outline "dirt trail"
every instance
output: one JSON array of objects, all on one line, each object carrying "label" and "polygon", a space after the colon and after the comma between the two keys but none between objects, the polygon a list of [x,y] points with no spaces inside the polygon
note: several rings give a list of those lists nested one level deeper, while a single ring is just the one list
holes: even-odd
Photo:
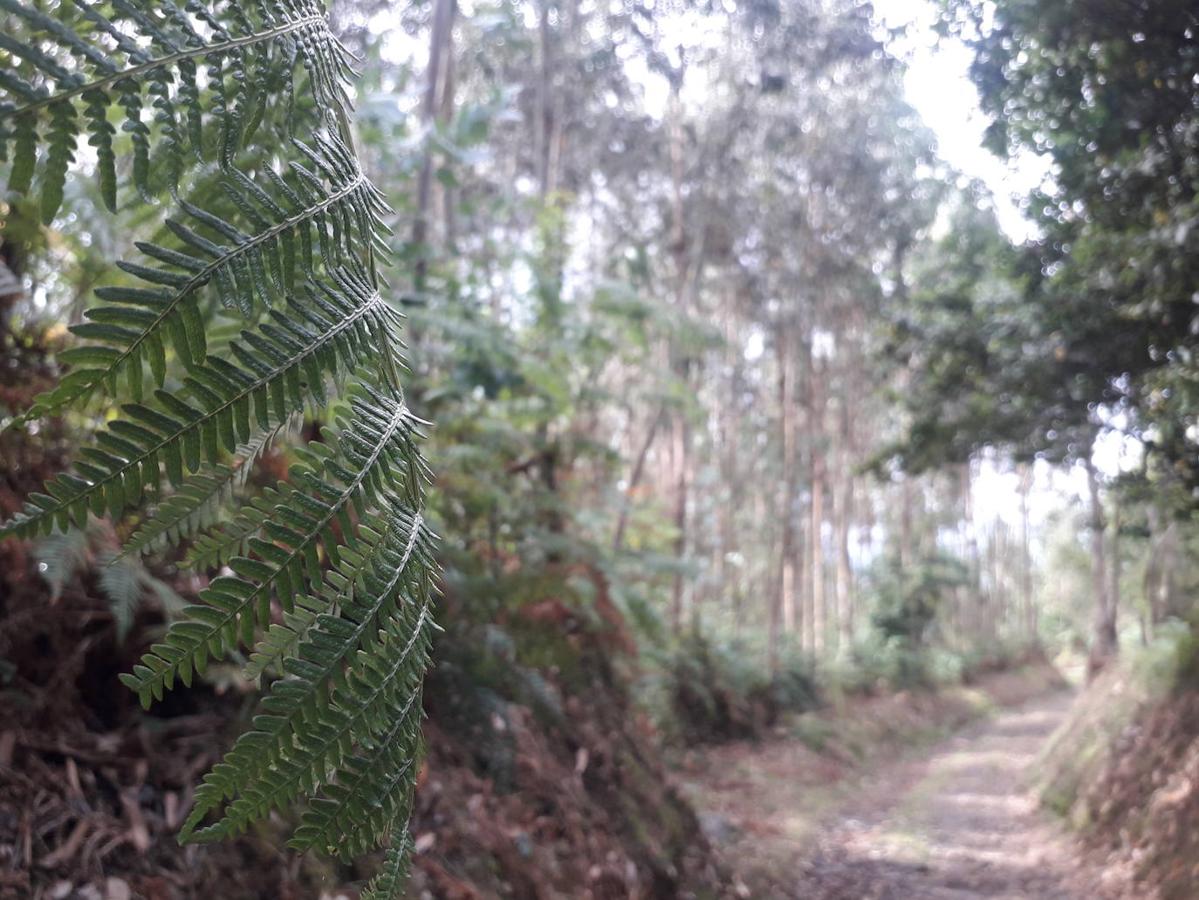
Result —
[{"label": "dirt trail", "polygon": [[[843,786],[841,795],[826,801],[824,811],[798,828],[782,808],[779,763],[790,743],[793,755],[809,753],[796,742],[785,742],[769,751],[775,755],[764,763],[775,775],[746,786],[765,793],[759,799],[764,816],[756,822],[742,820],[727,840],[729,856],[745,858],[741,851],[754,846],[746,896],[788,897],[809,900],[964,900],[969,897],[1012,900],[1130,900],[1139,896],[1122,887],[1115,873],[1088,872],[1072,840],[1043,815],[1025,789],[1025,775],[1041,747],[1066,713],[1072,698],[1068,692],[1054,692],[976,723],[917,755],[892,763],[860,783]],[[787,803],[820,802],[820,793],[809,788],[788,798]],[[756,760],[743,757],[742,771],[753,771]],[[754,809],[754,797],[744,796],[740,809]]]}]

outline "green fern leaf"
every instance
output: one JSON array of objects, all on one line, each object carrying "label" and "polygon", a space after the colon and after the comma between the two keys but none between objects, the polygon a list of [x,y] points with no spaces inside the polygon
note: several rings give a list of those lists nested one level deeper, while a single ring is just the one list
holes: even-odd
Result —
[{"label": "green fern leaf", "polygon": [[273,428],[261,431],[236,450],[234,465],[219,464],[206,471],[190,477],[180,487],[178,492],[166,498],[125,542],[121,556],[145,554],[178,543],[212,527],[224,506],[236,491],[244,485],[257,459],[268,449],[283,430],[294,430],[294,419]]},{"label": "green fern leaf", "polygon": [[[51,220],[60,203],[64,163],[82,130],[100,151],[99,175],[106,204],[115,209],[114,159],[107,110],[115,101],[124,113],[121,129],[132,136],[134,183],[145,196],[153,194],[148,163],[155,136],[142,113],[147,100],[154,110],[153,121],[164,142],[168,185],[176,185],[183,170],[185,145],[201,153],[203,108],[196,63],[206,62],[210,90],[223,98],[211,112],[223,130],[222,158],[231,158],[241,139],[254,133],[248,123],[260,119],[273,104],[291,109],[288,99],[294,90],[292,68],[300,61],[318,103],[324,108],[350,110],[345,87],[352,74],[348,53],[330,32],[321,6],[311,0],[293,0],[283,3],[255,0],[226,8],[227,20],[202,3],[189,2],[183,8],[168,0],[153,5],[117,0],[103,7],[81,1],[60,4],[52,14],[17,0],[0,0],[0,10],[39,40],[26,42],[9,33],[0,37],[0,48],[24,64],[0,78],[0,150],[15,137],[17,161],[8,186],[22,195],[31,189],[40,130],[47,148],[40,200],[45,221]],[[84,106],[83,129],[77,121],[76,104]]]},{"label": "green fern leaf", "polygon": [[[400,492],[414,451],[412,443],[419,420],[402,404],[374,391],[361,391],[352,403],[353,419],[344,423],[337,442],[341,454],[355,466],[348,470],[326,449],[324,472],[314,463],[293,467],[291,484],[282,484],[265,496],[274,517],[263,521],[263,533],[268,540],[253,537],[248,544],[256,557],[234,557],[229,563],[235,575],[218,577],[199,595],[203,603],[186,608],[187,619],[176,623],[123,681],[138,693],[144,705],[173,688],[176,677],[189,686],[194,671],[203,671],[210,656],[224,656],[240,641],[250,644],[257,628],[269,624],[271,598],[276,595],[286,611],[292,610],[294,598],[308,587],[318,590],[324,579],[319,549],[323,542],[332,559],[337,542],[333,529],[336,524],[342,527],[342,537],[353,544],[349,510],[376,504],[386,488]],[[318,450],[313,463],[323,458]]]},{"label": "green fern leaf", "polygon": [[[91,343],[63,352],[62,360],[76,367],[11,424],[17,425],[56,413],[64,407],[83,402],[106,384],[112,393],[122,377],[136,400],[141,398],[144,365],[149,364],[154,381],[161,387],[166,373],[165,349],[169,343],[189,370],[206,360],[206,346],[200,302],[202,290],[212,284],[222,304],[248,317],[257,308],[267,308],[299,281],[314,275],[318,261],[313,244],[327,268],[356,264],[363,246],[371,247],[383,229],[379,218],[389,208],[352,161],[344,144],[320,136],[315,149],[303,148],[329,179],[328,183],[298,163],[293,163],[293,184],[277,176],[278,198],[259,188],[247,191],[248,177],[229,171],[229,182],[247,207],[254,210],[260,229],[249,235],[233,224],[184,200],[180,205],[192,223],[167,219],[167,224],[183,246],[179,250],[142,242],[137,246],[159,266],[122,262],[117,265],[142,283],[138,287],[102,287],[95,293],[108,304],[87,311],[88,322],[72,327],[73,334]],[[303,249],[297,254],[293,244],[298,240]]]},{"label": "green fern leaf", "polygon": [[[279,624],[272,625],[263,641],[256,647],[245,669],[246,678],[255,679],[287,659],[302,655],[301,650],[314,633],[319,634],[327,622],[322,616],[339,614],[348,609],[358,623],[343,636],[360,642],[370,637],[380,617],[386,615],[399,596],[398,590],[411,586],[406,582],[418,571],[430,563],[430,538],[422,516],[418,513],[411,520],[403,511],[399,501],[393,501],[391,508],[396,511],[381,521],[372,516],[372,521],[359,525],[360,546],[354,550],[344,548],[341,555],[349,557],[350,571],[329,573],[327,589],[316,597],[307,596],[299,598],[295,609]],[[383,587],[377,582],[370,590],[361,586],[361,572],[383,558],[390,576]],[[355,604],[355,596],[365,594],[368,600]]]},{"label": "green fern leaf", "polygon": [[[115,210],[121,170],[146,200],[171,191],[173,218],[152,216],[159,236],[137,244],[145,258],[118,263],[125,280],[102,288],[74,334],[80,342],[60,355],[69,372],[15,424],[54,414],[104,393],[120,403],[118,414],[80,451],[73,470],[49,480],[0,531],[0,537],[42,535],[156,504],[102,578],[127,612],[147,589],[175,608],[177,598],[128,555],[190,539],[189,564],[226,564],[231,572],[215,577],[122,680],[147,704],[238,647],[252,648],[248,676],[279,670],[252,725],[205,778],[180,839],[209,840],[238,833],[271,811],[308,803],[293,843],[348,855],[393,836],[384,869],[367,890],[376,899],[399,892],[407,860],[407,821],[420,745],[421,684],[431,641],[435,537],[420,514],[428,472],[416,448],[421,423],[405,405],[399,383],[399,314],[383,300],[376,265],[386,258],[386,201],[364,177],[352,147],[348,104],[349,55],[331,34],[317,0],[106,0],[37,4],[0,0],[7,27],[0,35],[0,161],[10,162],[9,190],[36,198],[44,222],[56,217],[82,136],[93,149],[102,201]],[[346,398],[318,439],[298,448],[287,478],[246,498],[237,485],[270,435],[301,412],[319,418],[334,397]],[[220,308],[242,328],[236,337],[208,322]],[[68,559],[71,538],[54,538],[46,550]]]},{"label": "green fern leaf", "polygon": [[234,557],[248,553],[250,539],[259,533],[269,514],[269,510],[261,510],[251,505],[242,507],[234,520],[223,524],[212,532],[198,535],[185,557],[186,564],[191,568],[202,570],[225,566]]},{"label": "green fern leaf", "polygon": [[257,332],[243,332],[243,342],[231,344],[231,355],[244,365],[241,369],[219,357],[194,369],[183,381],[185,394],[157,391],[155,405],[131,404],[122,407],[125,415],[96,436],[97,448],[84,448],[76,474],[61,475],[46,484],[47,494],[34,494],[24,512],[0,527],[0,535],[48,533],[56,525],[63,531],[71,521],[80,524],[87,512],[120,516],[128,506],[137,505],[145,489],[158,487],[160,459],[172,484],[181,488],[186,472],[197,472],[203,463],[220,465],[223,453],[232,453],[253,435],[252,417],[262,431],[275,427],[303,408],[307,399],[324,400],[324,375],[335,377],[354,368],[393,344],[396,315],[360,272],[338,270],[331,274],[333,285],[313,284],[290,301],[288,315],[272,310],[272,322]]},{"label": "green fern leaf", "polygon": [[386,850],[383,863],[380,870],[361,893],[360,900],[400,900],[407,880],[412,847],[412,843],[406,820],[392,826],[392,841]]},{"label": "green fern leaf", "polygon": [[308,597],[296,608],[306,610],[298,622],[285,615],[285,625],[276,627],[296,638],[296,651],[283,662],[286,678],[273,682],[252,730],[243,734],[197,790],[193,812],[181,835],[185,840],[210,811],[237,797],[218,823],[201,830],[197,838],[209,840],[237,833],[269,809],[260,805],[265,801],[282,803],[299,793],[301,783],[280,781],[268,798],[253,793],[254,784],[272,770],[311,774],[320,764],[295,746],[297,738],[305,732],[313,714],[327,707],[334,689],[344,682],[346,663],[361,652],[371,652],[379,640],[379,627],[401,608],[427,608],[425,578],[432,561],[433,537],[420,517],[395,511],[382,520],[372,516],[363,530],[365,547],[343,549],[341,563],[329,574],[326,590],[319,601]]},{"label": "green fern leaf", "polygon": [[[402,604],[383,629],[383,635],[371,653],[358,652],[329,704],[314,711],[310,720],[292,736],[295,747],[267,770],[257,772],[239,797],[230,803],[221,822],[196,832],[194,839],[204,841],[224,838],[244,830],[249,823],[294,802],[301,794],[314,792],[322,785],[328,785],[331,772],[347,780],[353,777],[349,772],[364,765],[352,752],[353,742],[360,737],[380,739],[365,745],[365,763],[380,759],[376,750],[384,738],[404,744],[399,749],[415,762],[419,739],[420,692],[433,626],[428,589],[415,602]],[[309,830],[296,833],[297,845],[314,846],[323,834],[323,820],[310,822]],[[391,769],[387,772],[398,787],[406,777],[415,778],[415,768]],[[300,659],[292,662],[293,673],[302,681],[311,663]],[[375,795],[378,802],[394,812],[397,798],[396,793]],[[373,819],[366,823],[372,830],[360,836],[364,841],[376,841],[386,828],[373,828]],[[361,813],[354,792],[354,802],[346,811],[353,816]],[[322,805],[329,816],[342,815],[341,808]],[[333,787],[333,792],[340,795],[341,788]]]},{"label": "green fern leaf", "polygon": [[335,708],[355,717],[354,733],[362,740],[356,752],[339,760],[335,778],[327,781],[310,801],[288,846],[301,851],[315,849],[347,859],[368,851],[393,820],[407,818],[421,751],[421,691],[432,621],[420,619],[416,621],[396,621],[376,658],[384,673],[365,667],[353,670],[346,689],[335,700]]}]

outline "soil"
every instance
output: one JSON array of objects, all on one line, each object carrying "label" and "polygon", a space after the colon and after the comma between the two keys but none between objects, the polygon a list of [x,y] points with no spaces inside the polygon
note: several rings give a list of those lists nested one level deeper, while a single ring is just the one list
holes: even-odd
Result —
[{"label": "soil", "polygon": [[1199,809],[1199,691],[1190,679],[1160,699],[1151,702],[1125,726],[1109,747],[1093,775],[1084,772],[1077,801],[1068,813],[1084,826],[1086,841],[1096,855],[1129,868],[1148,897],[1151,889],[1164,900],[1194,900],[1199,894]]},{"label": "soil", "polygon": [[1057,689],[979,721],[915,754],[876,761],[873,772],[855,779],[798,739],[777,740],[758,749],[739,746],[740,760],[722,759],[736,773],[759,773],[759,777],[691,787],[710,836],[720,842],[724,858],[740,862],[743,896],[821,900],[954,900],[985,897],[1001,900],[1128,900],[1150,896],[1129,888],[1124,873],[1083,855],[1074,840],[1039,809],[1027,786],[1029,771],[1046,740],[1068,712],[1073,695]]}]

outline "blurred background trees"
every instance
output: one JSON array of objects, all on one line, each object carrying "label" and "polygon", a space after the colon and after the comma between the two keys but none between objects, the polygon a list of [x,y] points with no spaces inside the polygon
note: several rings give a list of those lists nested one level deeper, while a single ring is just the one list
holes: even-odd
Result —
[{"label": "blurred background trees", "polygon": [[[1089,652],[1095,670],[1125,641],[1147,640],[1166,619],[1192,616],[1196,444],[1197,84],[1196,13],[1185,3],[950,1],[940,27],[968,44],[995,152],[1046,156],[1050,174],[1028,206],[1035,236],[1016,244],[1000,229],[987,189],[949,168],[902,91],[903,70],[870,6],[850,2],[597,4],[588,0],[431,0],[406,4],[337,0],[331,15],[361,60],[358,139],[371,176],[394,204],[395,301],[408,317],[409,402],[433,427],[428,451],[437,482],[430,498],[444,566],[443,659],[469,669],[470,646],[532,668],[565,665],[552,639],[597,627],[615,633],[613,657],[668,730],[678,709],[706,709],[730,735],[755,714],[712,713],[715,693],[762,698],[762,708],[812,703],[814,683],[862,689],[956,678],[1035,644]],[[105,220],[91,179],[71,179],[60,218],[48,226],[15,201],[3,207],[0,404],[4,417],[18,415],[56,372],[64,322],[78,322],[97,284],[112,284],[136,204]],[[2,436],[4,512],[85,444],[100,421],[76,415]],[[108,545],[102,529],[75,544],[40,548],[51,582],[96,565]],[[161,608],[174,560],[152,556],[121,585],[120,622],[130,624],[131,592]],[[289,450],[284,439],[260,463],[285,474]],[[706,698],[683,696],[697,684],[725,685]]]},{"label": "blurred background trees", "polygon": [[[991,18],[967,0],[948,6],[942,27],[969,42],[994,150],[1048,154],[1053,176],[1032,205],[1039,236],[1018,247],[998,227],[986,189],[948,169],[902,91],[902,71],[869,7],[852,3],[608,6],[579,1],[337,5],[331,12],[361,59],[362,155],[394,205],[399,302],[408,317],[413,404],[431,421],[449,622],[495,624],[519,608],[568,597],[590,616],[600,589],[643,644],[667,652],[686,633],[704,634],[771,673],[793,664],[830,671],[867,658],[896,635],[917,656],[928,643],[967,658],[1066,634],[1096,646],[1096,664],[1114,648],[1120,602],[1146,630],[1179,604],[1193,483],[1190,405],[1194,237],[1193,25],[1160,9],[1041,13],[1040,4],[1002,3]],[[24,290],[5,306],[9,354],[38,342],[51,364],[56,320],[76,321],[120,246],[122,230],[101,224],[72,239],[98,201],[83,178],[64,207],[74,229],[41,228],[17,206],[9,207],[3,248]],[[1089,460],[1121,433],[1144,449],[1139,465],[1096,470]],[[1088,544],[1091,578],[1067,594],[1059,571],[1081,534]],[[19,466],[6,475],[15,495],[29,489]],[[1078,503],[1089,507],[1087,522],[1068,533]],[[95,422],[64,423],[80,440]],[[12,413],[22,408],[21,390],[5,399]]]}]

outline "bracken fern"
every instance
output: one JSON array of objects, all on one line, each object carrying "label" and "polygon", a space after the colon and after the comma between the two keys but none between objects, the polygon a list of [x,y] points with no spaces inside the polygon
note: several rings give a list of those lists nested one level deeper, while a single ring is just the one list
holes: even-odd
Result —
[{"label": "bracken fern", "polygon": [[[136,188],[129,203],[150,205],[156,229],[136,244],[142,258],[118,262],[115,280],[100,289],[61,359],[69,370],[7,428],[77,408],[104,406],[107,421],[68,472],[52,478],[0,532],[25,538],[86,526],[90,516],[137,517],[122,553],[132,556],[186,543],[188,563],[198,568],[224,566],[123,679],[147,706],[218,660],[245,653],[247,677],[270,679],[254,722],[200,784],[180,840],[212,840],[235,835],[273,811],[302,806],[291,846],[350,857],[386,843],[384,867],[366,890],[375,899],[399,895],[407,866],[407,824],[420,749],[421,684],[433,631],[434,540],[421,512],[428,475],[417,449],[422,423],[408,408],[399,384],[401,316],[386,299],[378,268],[386,247],[388,205],[364,174],[352,146],[349,59],[315,0],[70,0],[48,5],[0,0],[9,27],[0,36],[0,162],[7,162],[10,198],[27,197],[47,225],[59,214],[67,178],[93,171],[105,206],[116,212],[122,184]],[[326,422],[320,438],[295,449],[288,477],[253,492],[242,489],[256,458],[299,416],[319,411]],[[209,353],[209,328],[217,316],[241,322],[239,337]],[[92,147],[85,160],[76,159],[81,137]]]}]

